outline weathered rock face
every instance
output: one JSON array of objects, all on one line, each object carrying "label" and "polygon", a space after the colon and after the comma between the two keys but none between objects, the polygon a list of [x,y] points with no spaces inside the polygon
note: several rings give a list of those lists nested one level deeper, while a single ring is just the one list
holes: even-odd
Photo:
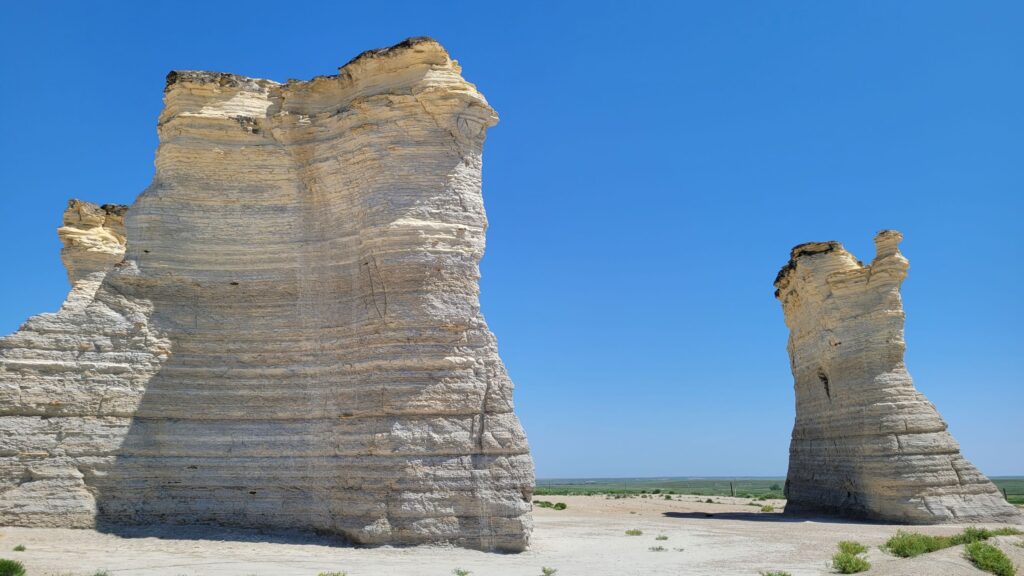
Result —
[{"label": "weathered rock face", "polygon": [[498,118],[440,45],[429,39],[413,39],[391,48],[363,53],[334,76],[284,84],[218,73],[173,72],[168,77],[154,181],[129,210],[72,202],[61,231],[64,259],[75,288],[61,312],[33,317],[16,334],[0,340],[0,523],[36,526],[91,526],[97,523],[209,523],[334,531],[364,543],[448,542],[488,550],[522,550],[529,541],[533,469],[525,437],[512,408],[512,387],[478,306],[478,281],[486,224],[481,193],[481,153],[486,131]]},{"label": "weathered rock face", "polygon": [[882,231],[876,238],[876,259],[865,267],[836,241],[798,245],[775,282],[790,332],[789,349],[797,402],[786,491],[788,499],[787,513],[823,512],[910,523],[1019,521],[1020,516],[987,478],[961,456],[958,446],[932,403],[916,390],[904,363],[904,314],[899,290],[909,264],[897,249],[902,236],[896,231]]}]

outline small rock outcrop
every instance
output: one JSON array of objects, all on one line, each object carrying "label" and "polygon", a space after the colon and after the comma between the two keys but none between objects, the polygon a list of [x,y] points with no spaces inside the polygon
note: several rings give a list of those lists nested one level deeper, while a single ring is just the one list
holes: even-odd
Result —
[{"label": "small rock outcrop", "polygon": [[419,38],[359,55],[333,76],[284,83],[211,72],[175,71],[167,77],[154,180],[130,208],[71,202],[59,232],[73,293],[59,312],[32,317],[17,333],[0,340],[0,525],[79,527],[155,523],[208,524],[329,531],[366,544],[448,543],[487,550],[520,551],[529,543],[533,468],[525,436],[512,407],[512,386],[479,308],[479,263],[484,251],[486,222],[481,193],[481,159],[485,133],[498,117],[438,42]]},{"label": "small rock outcrop", "polygon": [[1016,508],[1006,502],[999,490],[960,454],[960,450],[933,404],[916,390],[904,363],[904,318],[900,290],[909,265],[898,249],[902,234],[887,229],[876,236],[876,259],[866,267],[835,241],[797,245],[774,283],[791,333],[788,346],[796,393],[796,418],[791,445],[788,478],[786,483],[787,513],[829,513],[906,523],[1021,521]]}]

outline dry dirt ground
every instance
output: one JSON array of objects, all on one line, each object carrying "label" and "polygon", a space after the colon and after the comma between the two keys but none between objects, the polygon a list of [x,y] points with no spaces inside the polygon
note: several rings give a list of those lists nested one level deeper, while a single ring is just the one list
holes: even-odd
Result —
[{"label": "dry dirt ground", "polygon": [[[761,571],[784,570],[796,576],[832,573],[827,564],[839,540],[857,540],[871,547],[868,557],[874,568],[867,575],[983,576],[963,558],[960,546],[909,560],[888,556],[876,548],[900,527],[893,525],[854,523],[823,519],[798,521],[776,513],[763,513],[747,499],[716,497],[714,504],[692,496],[677,496],[673,499],[607,499],[603,496],[543,497],[538,499],[568,503],[568,510],[535,509],[535,528],[531,550],[520,554],[495,554],[437,546],[405,548],[358,548],[310,534],[269,534],[252,531],[205,528],[167,528],[140,530],[114,535],[87,530],[0,528],[0,557],[23,561],[30,576],[57,575],[89,576],[102,569],[112,576],[175,576],[179,575],[272,576],[284,575],[311,576],[330,571],[346,572],[350,576],[450,576],[457,567],[468,571],[474,576],[541,576],[543,566],[558,569],[557,576],[756,575]],[[1024,537],[1001,537],[993,541],[1024,570]],[[951,526],[914,527],[926,533],[949,534],[959,529]],[[641,529],[642,536],[625,535],[628,529]],[[12,551],[20,543],[26,551]]]}]

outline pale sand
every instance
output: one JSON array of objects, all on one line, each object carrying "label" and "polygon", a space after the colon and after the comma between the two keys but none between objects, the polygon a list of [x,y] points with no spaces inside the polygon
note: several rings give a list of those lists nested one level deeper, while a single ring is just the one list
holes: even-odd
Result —
[{"label": "pale sand", "polygon": [[[745,498],[713,498],[721,503],[709,504],[694,496],[676,496],[674,500],[634,498],[608,501],[604,496],[540,497],[536,499],[567,502],[568,510],[534,509],[536,528],[529,552],[505,555],[438,546],[362,548],[349,547],[330,539],[307,534],[268,534],[255,531],[208,528],[164,528],[113,535],[89,530],[0,528],[0,557],[18,559],[26,565],[29,576],[56,574],[88,575],[103,568],[116,576],[238,575],[291,575],[314,576],[323,571],[345,571],[350,576],[449,576],[456,567],[472,571],[473,576],[539,576],[543,566],[558,568],[558,576],[590,575],[756,575],[763,570],[786,570],[794,576],[828,574],[827,563],[840,539],[857,540],[871,547],[868,559],[875,565],[868,575],[982,575],[961,558],[962,546],[910,560],[892,558],[877,549],[899,526],[823,520],[793,520],[776,513],[762,513]],[[1020,537],[998,538],[997,545],[1024,568],[1024,549],[1013,545]],[[914,527],[921,532],[947,534],[960,530],[952,526]],[[642,529],[641,536],[626,536],[625,529]],[[26,552],[11,551],[18,544],[26,545]],[[667,551],[650,551],[653,546],[664,546]],[[665,541],[654,540],[657,535],[669,536]]]}]

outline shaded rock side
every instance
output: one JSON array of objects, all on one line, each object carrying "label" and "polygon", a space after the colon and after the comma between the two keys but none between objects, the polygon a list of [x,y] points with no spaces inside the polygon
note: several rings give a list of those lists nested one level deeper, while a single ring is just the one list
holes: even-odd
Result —
[{"label": "shaded rock side", "polygon": [[899,288],[907,273],[908,262],[897,249],[902,237],[897,231],[883,231],[876,236],[876,259],[866,267],[835,241],[797,245],[774,283],[790,330],[788,349],[795,382],[796,418],[791,442],[789,470],[786,485],[787,513],[821,512],[907,523],[1020,521],[1020,515],[991,482],[960,454],[959,448],[933,404],[916,390],[904,362],[904,315]]},{"label": "shaded rock side", "polygon": [[0,340],[0,524],[52,526],[194,523],[325,530],[368,544],[450,543],[487,550],[521,551],[528,545],[534,472],[525,436],[513,411],[512,386],[479,308],[479,263],[484,251],[486,221],[481,193],[481,155],[486,129],[497,122],[496,114],[438,43],[422,37],[358,56],[333,76],[280,83],[219,73],[180,71],[168,75],[154,181],[128,210],[72,202],[60,232],[73,293],[60,312],[33,317],[17,333]]}]

